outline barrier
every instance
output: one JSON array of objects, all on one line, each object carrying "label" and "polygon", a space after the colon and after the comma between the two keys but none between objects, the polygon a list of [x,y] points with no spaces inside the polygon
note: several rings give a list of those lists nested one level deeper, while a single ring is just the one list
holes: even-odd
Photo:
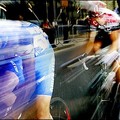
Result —
[{"label": "barrier", "polygon": [[[68,32],[68,37],[69,35],[69,28],[72,26],[70,25],[59,25],[57,26],[56,35],[56,45],[61,44],[63,47],[63,42],[64,32],[64,28],[67,28],[66,32]],[[67,39],[67,41],[68,41],[68,40]]]},{"label": "barrier", "polygon": [[88,33],[89,29],[87,25],[73,25],[72,28],[72,38],[71,38],[73,42],[78,40],[82,40],[81,39],[83,40],[83,36],[82,37],[83,33],[85,36],[84,37],[85,39],[88,38]]},{"label": "barrier", "polygon": [[[87,39],[88,37],[88,33],[89,29],[88,26],[84,25],[78,25],[74,24],[76,25],[58,25],[56,29],[56,35],[55,44],[58,45],[59,45],[59,44],[63,46],[64,41],[72,42],[81,41],[82,39],[82,41]],[[68,33],[68,39],[64,40],[64,36],[65,32],[64,34],[65,31],[67,35]],[[64,29],[65,27],[66,29],[67,30]]]}]

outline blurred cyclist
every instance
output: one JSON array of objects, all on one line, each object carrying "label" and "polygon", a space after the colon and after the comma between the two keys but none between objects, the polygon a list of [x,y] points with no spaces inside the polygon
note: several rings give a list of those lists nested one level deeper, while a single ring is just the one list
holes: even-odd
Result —
[{"label": "blurred cyclist", "polygon": [[[88,45],[86,52],[88,55],[91,51],[95,53],[99,50],[99,49],[108,46],[106,45],[111,45],[109,52],[112,52],[113,50],[117,50],[117,44],[118,32],[120,19],[118,15],[114,12],[111,10],[107,9],[105,3],[104,3],[100,1],[80,1],[81,6],[82,8],[87,10],[88,12],[87,20],[90,27],[90,33]],[[96,34],[100,34],[99,36]]]},{"label": "blurred cyclist", "polygon": [[[11,118],[15,119],[19,118],[18,117],[22,119],[52,119],[52,117],[50,113],[50,103],[53,90],[54,80],[54,70],[55,62],[54,53],[53,49],[50,44],[47,36],[37,25],[27,22],[23,21],[1,20],[0,21],[0,75],[0,118],[1,120],[4,116],[6,120]],[[9,112],[8,110],[9,107]]]},{"label": "blurred cyclist", "polygon": [[[20,41],[19,39],[19,45],[21,52],[20,52],[23,59],[23,68],[25,80],[29,82],[29,81],[33,81],[34,84],[34,78],[35,76],[36,86],[35,90],[33,93],[30,99],[32,104],[30,104],[27,106],[29,107],[24,110],[20,119],[52,119],[52,117],[50,113],[50,103],[53,91],[54,79],[54,72],[55,62],[54,53],[53,49],[48,40],[48,36],[36,25],[30,24],[27,26],[27,24],[23,22],[22,24],[24,28],[26,26],[28,31],[32,34],[31,35],[27,34],[27,32],[26,31],[25,40],[23,37]],[[26,39],[26,36],[31,36],[32,38],[33,43],[32,44],[35,46],[31,47],[30,46],[31,44],[31,39]],[[28,93],[28,89],[27,92],[28,96],[31,91],[31,88]],[[17,53],[19,54],[19,49]],[[35,101],[32,100],[36,99],[35,100]],[[30,58],[28,57],[31,56]]]},{"label": "blurred cyclist", "polygon": [[[105,47],[108,46],[109,46],[107,52],[103,55],[102,60],[102,62],[107,63],[105,64],[113,63],[116,58],[117,60],[118,55],[118,51],[119,47],[118,44],[118,40],[120,39],[119,35],[120,23],[120,17],[114,12],[113,11],[106,8],[106,4],[104,2],[100,1],[80,1],[80,4],[82,9],[86,9],[88,11],[88,15],[86,19],[90,27],[89,40],[86,47],[85,54],[84,53],[85,57],[87,54],[94,54],[100,51],[100,49]],[[115,71],[119,72],[118,67]],[[119,78],[119,74],[117,80],[120,81]],[[116,62],[115,63],[116,65]]]}]

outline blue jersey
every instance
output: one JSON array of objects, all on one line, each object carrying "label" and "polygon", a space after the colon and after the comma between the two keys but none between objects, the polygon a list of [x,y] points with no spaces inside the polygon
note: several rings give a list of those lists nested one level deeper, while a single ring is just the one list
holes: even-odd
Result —
[{"label": "blue jersey", "polygon": [[[36,95],[46,95],[51,96],[53,91],[54,79],[54,72],[55,60],[53,48],[51,46],[49,42],[48,37],[42,30],[40,27],[34,24],[28,22],[22,21],[1,20],[0,21],[0,77],[5,74],[6,71],[9,71],[13,73],[17,76],[19,82],[18,83],[14,88],[15,89],[9,89],[8,87],[9,90],[2,89],[3,92],[1,93],[0,94],[4,93],[4,91],[9,92],[13,92],[16,96],[17,97],[15,102],[13,105],[13,110],[25,105],[29,100],[35,99]],[[0,102],[0,108],[3,109],[2,105],[6,105]],[[2,86],[3,79],[2,81],[0,78],[0,86]],[[0,117],[2,113],[0,111]],[[5,86],[1,87],[4,88],[4,87]],[[13,91],[8,91],[11,90]]]}]

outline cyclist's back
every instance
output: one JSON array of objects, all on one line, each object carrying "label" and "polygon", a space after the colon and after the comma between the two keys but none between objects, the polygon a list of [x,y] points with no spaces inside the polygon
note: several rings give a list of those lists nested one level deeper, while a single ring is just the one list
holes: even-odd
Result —
[{"label": "cyclist's back", "polygon": [[[116,13],[109,9],[105,8],[100,8],[99,11],[99,13],[95,13],[97,16],[96,15],[97,19],[97,20],[93,17],[90,16],[88,19],[89,24],[92,32],[93,29],[94,30],[103,30],[107,32],[112,31],[120,28],[118,28],[120,23],[120,18]],[[91,12],[90,14],[92,14]]]}]

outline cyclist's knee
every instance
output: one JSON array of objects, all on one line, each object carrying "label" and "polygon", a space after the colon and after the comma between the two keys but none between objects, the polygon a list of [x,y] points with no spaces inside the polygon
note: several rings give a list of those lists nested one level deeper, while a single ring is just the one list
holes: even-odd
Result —
[{"label": "cyclist's knee", "polygon": [[51,119],[50,110],[50,103],[51,97],[49,96],[38,96],[36,102],[37,116],[38,119]]}]

